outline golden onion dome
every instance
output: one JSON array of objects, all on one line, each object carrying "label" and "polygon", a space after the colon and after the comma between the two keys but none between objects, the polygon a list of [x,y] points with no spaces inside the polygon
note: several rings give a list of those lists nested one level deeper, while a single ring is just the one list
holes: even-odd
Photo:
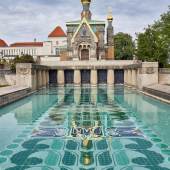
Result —
[{"label": "golden onion dome", "polygon": [[91,3],[91,0],[81,0],[82,5],[83,4],[87,4]]},{"label": "golden onion dome", "polygon": [[108,13],[107,20],[113,20],[112,8],[110,6],[108,9]]}]

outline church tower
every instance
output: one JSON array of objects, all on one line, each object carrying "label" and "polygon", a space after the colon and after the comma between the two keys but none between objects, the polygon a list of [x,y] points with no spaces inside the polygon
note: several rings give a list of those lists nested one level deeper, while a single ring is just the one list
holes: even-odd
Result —
[{"label": "church tower", "polygon": [[83,6],[83,10],[81,14],[81,17],[83,20],[84,16],[87,20],[91,20],[91,16],[92,16],[90,9],[90,6],[91,0],[81,0],[81,2]]},{"label": "church tower", "polygon": [[109,9],[107,20],[108,21],[107,34],[107,47],[108,45],[107,58],[109,60],[113,60],[114,58],[114,41],[113,34],[114,36],[114,31],[112,23],[113,22],[112,9]]}]

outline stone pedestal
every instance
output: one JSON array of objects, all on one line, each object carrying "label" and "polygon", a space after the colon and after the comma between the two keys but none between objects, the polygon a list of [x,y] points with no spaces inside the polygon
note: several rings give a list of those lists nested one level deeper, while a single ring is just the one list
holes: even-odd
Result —
[{"label": "stone pedestal", "polygon": [[142,90],[143,88],[144,87],[152,85],[158,84],[158,62],[143,62],[141,68],[138,69],[137,78],[137,87]]},{"label": "stone pedestal", "polygon": [[97,77],[97,70],[91,70],[91,85],[97,85],[98,82]]},{"label": "stone pedestal", "polygon": [[65,81],[64,74],[64,70],[58,70],[57,77],[58,86],[59,85],[64,85]]},{"label": "stone pedestal", "polygon": [[81,75],[80,70],[75,70],[74,73],[74,84],[76,85],[80,85],[81,83]]},{"label": "stone pedestal", "polygon": [[114,85],[114,70],[110,69],[107,71],[107,84],[110,85]]}]

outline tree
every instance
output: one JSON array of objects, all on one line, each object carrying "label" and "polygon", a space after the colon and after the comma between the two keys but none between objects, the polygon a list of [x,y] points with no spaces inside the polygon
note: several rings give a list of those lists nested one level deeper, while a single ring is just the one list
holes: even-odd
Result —
[{"label": "tree", "polygon": [[30,55],[21,55],[23,56],[18,57],[20,56],[15,57],[11,62],[11,70],[14,70],[15,72],[16,68],[16,64],[19,63],[35,63],[35,62],[32,56]]},{"label": "tree", "polygon": [[121,33],[116,33],[118,34],[114,35],[115,53],[115,58],[118,60],[126,60],[133,59],[135,48],[134,42],[133,41],[131,35],[125,33],[119,32]]},{"label": "tree", "polygon": [[170,6],[169,9],[167,13],[163,14],[159,20],[155,22],[152,26],[147,26],[149,27],[145,29],[144,33],[141,33],[137,34],[137,53],[138,59],[145,61],[158,61],[161,68],[162,67],[166,67],[168,63],[169,52],[170,46]]}]

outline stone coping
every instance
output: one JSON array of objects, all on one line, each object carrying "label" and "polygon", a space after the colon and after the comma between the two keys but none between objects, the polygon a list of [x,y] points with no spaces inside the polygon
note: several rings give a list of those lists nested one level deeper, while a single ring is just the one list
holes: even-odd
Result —
[{"label": "stone coping", "polygon": [[143,91],[149,93],[149,94],[157,96],[166,100],[169,100],[170,102],[170,86],[166,85],[157,84],[157,85],[148,86],[143,88]]},{"label": "stone coping", "polygon": [[25,87],[13,86],[8,86],[6,87],[1,87],[0,90],[0,96],[3,96],[14,93],[18,91],[26,90],[27,89],[31,89],[29,87]]},{"label": "stone coping", "polygon": [[28,63],[18,63],[16,66],[17,69],[23,68],[26,69],[24,68],[31,69],[36,69],[43,70],[47,70],[50,68],[48,66],[36,64]]},{"label": "stone coping", "polygon": [[50,63],[49,65],[47,61],[47,64],[50,69],[129,69],[129,68],[133,69],[141,67],[141,62],[134,60],[116,60],[112,61],[108,60],[93,61],[88,60],[90,61],[60,61],[56,63]]},{"label": "stone coping", "polygon": [[170,68],[159,68],[159,73],[162,74],[170,74]]}]

